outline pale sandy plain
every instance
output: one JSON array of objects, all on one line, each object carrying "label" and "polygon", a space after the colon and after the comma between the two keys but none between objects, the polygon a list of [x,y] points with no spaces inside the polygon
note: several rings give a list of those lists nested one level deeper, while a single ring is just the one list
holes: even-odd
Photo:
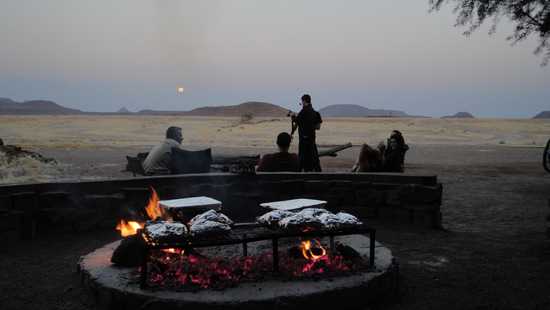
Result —
[{"label": "pale sandy plain", "polygon": [[[237,147],[249,148],[260,147],[272,147],[274,137],[278,132],[290,130],[289,118],[264,118],[254,119],[249,123],[241,123],[238,118],[141,116],[140,116],[0,116],[0,135],[6,142],[32,148],[41,147],[65,149],[130,147],[139,146],[149,146],[157,143],[168,126],[173,125],[183,127],[185,144],[192,146]],[[525,119],[448,119],[426,118],[333,118],[324,120],[322,129],[318,134],[318,145],[331,145],[349,142],[354,144],[369,143],[376,143],[386,138],[391,130],[395,129],[403,131],[408,143],[415,145],[440,144],[483,145],[542,146],[550,136],[550,121]]]},{"label": "pale sandy plain", "polygon": [[[243,122],[238,118],[210,117],[128,116],[0,116],[0,136],[6,144],[15,144],[57,159],[60,165],[45,165],[29,160],[8,164],[0,158],[0,183],[45,182],[59,180],[85,180],[115,177],[128,177],[129,173],[123,173],[125,161],[124,156],[146,151],[163,139],[166,128],[173,125],[183,127],[184,147],[190,149],[212,148],[214,156],[261,154],[275,150],[274,139],[279,132],[290,130],[289,118],[255,118],[248,122]],[[550,137],[550,121],[523,119],[447,119],[425,118],[326,118],[316,140],[321,148],[351,142],[355,147],[342,152],[337,158],[325,158],[321,161],[326,171],[348,171],[358,154],[359,146],[364,143],[375,144],[385,140],[393,129],[401,130],[411,148],[407,158],[410,173],[438,173],[434,165],[454,163],[472,164],[495,161],[515,161],[517,156],[533,156],[532,161],[538,161],[535,155]],[[491,158],[492,154],[503,152],[510,154],[501,159]],[[466,150],[471,150],[467,159],[462,153]],[[292,151],[296,151],[297,143],[293,143]]]}]

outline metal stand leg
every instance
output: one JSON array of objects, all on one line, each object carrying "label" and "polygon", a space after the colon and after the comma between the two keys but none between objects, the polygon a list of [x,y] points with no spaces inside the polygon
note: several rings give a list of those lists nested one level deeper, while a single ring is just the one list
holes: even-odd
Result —
[{"label": "metal stand leg", "polygon": [[[248,243],[244,242],[242,244],[242,249],[243,257],[249,256],[248,255],[248,249],[247,244]],[[244,235],[244,239],[246,239],[246,235]]]},{"label": "metal stand leg", "polygon": [[370,243],[369,260],[369,268],[373,269],[375,266],[375,242],[376,244],[375,237],[376,232],[375,230],[371,230],[369,234]]},{"label": "metal stand leg", "polygon": [[140,288],[143,289],[147,288],[148,268],[148,258],[150,254],[149,251],[149,249],[146,249],[143,257],[141,266],[140,283]]},{"label": "metal stand leg", "polygon": [[278,244],[278,240],[279,239],[276,238],[272,239],[272,247],[273,265],[273,272],[279,272],[279,257]]}]

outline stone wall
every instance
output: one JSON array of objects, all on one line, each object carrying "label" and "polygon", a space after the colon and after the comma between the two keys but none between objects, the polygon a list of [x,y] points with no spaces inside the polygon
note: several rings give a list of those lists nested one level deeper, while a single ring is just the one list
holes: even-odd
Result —
[{"label": "stone wall", "polygon": [[[229,174],[207,174],[149,177],[86,182],[30,184],[26,185],[0,186],[0,218],[3,229],[15,229],[19,226],[62,230],[67,229],[76,230],[99,226],[112,227],[118,218],[131,216],[142,209],[148,201],[150,187],[154,187],[162,200],[191,196],[209,196],[223,202],[223,212],[238,222],[253,221],[255,217],[265,212],[258,204],[265,202],[296,198],[314,198],[328,201],[327,207],[333,211],[344,210],[365,219],[374,218],[384,220],[405,222],[437,228],[441,226],[441,211],[442,185],[438,183],[436,176],[419,176],[399,174],[382,174],[316,173],[307,174],[293,173],[263,173],[249,176]],[[22,230],[22,238],[32,237],[32,231]]]}]

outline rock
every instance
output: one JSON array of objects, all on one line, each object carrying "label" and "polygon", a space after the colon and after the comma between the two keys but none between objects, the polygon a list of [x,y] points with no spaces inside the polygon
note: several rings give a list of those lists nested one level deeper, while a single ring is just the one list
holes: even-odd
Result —
[{"label": "rock", "polygon": [[0,145],[0,152],[6,155],[8,163],[16,159],[23,157],[30,157],[44,163],[56,163],[55,159],[45,157],[38,153],[30,151],[25,150],[20,147],[13,145],[3,145],[3,141]]},{"label": "rock", "polygon": [[141,265],[146,250],[143,243],[138,239],[138,235],[134,235],[123,239],[119,246],[114,250],[111,258],[111,262],[117,266],[126,267],[137,267]]}]

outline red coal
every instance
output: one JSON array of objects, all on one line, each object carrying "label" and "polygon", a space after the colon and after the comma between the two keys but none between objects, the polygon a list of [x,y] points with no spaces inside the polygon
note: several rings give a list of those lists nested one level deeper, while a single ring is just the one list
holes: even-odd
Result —
[{"label": "red coal", "polygon": [[[196,253],[187,254],[183,251],[174,251],[170,252],[159,250],[153,251],[150,257],[148,272],[148,286],[153,289],[158,288],[184,291],[209,288],[216,289],[223,289],[236,286],[240,283],[263,280],[268,278],[301,279],[316,278],[322,275],[327,277],[336,276],[367,269],[369,265],[363,260],[357,260],[352,257],[347,257],[338,252],[331,254],[323,248],[324,254],[313,258],[298,256],[290,250],[280,257],[280,268],[278,273],[273,273],[272,266],[273,257],[271,253],[258,255],[229,258],[221,257],[206,257]],[[321,245],[316,239],[313,243]]]}]

